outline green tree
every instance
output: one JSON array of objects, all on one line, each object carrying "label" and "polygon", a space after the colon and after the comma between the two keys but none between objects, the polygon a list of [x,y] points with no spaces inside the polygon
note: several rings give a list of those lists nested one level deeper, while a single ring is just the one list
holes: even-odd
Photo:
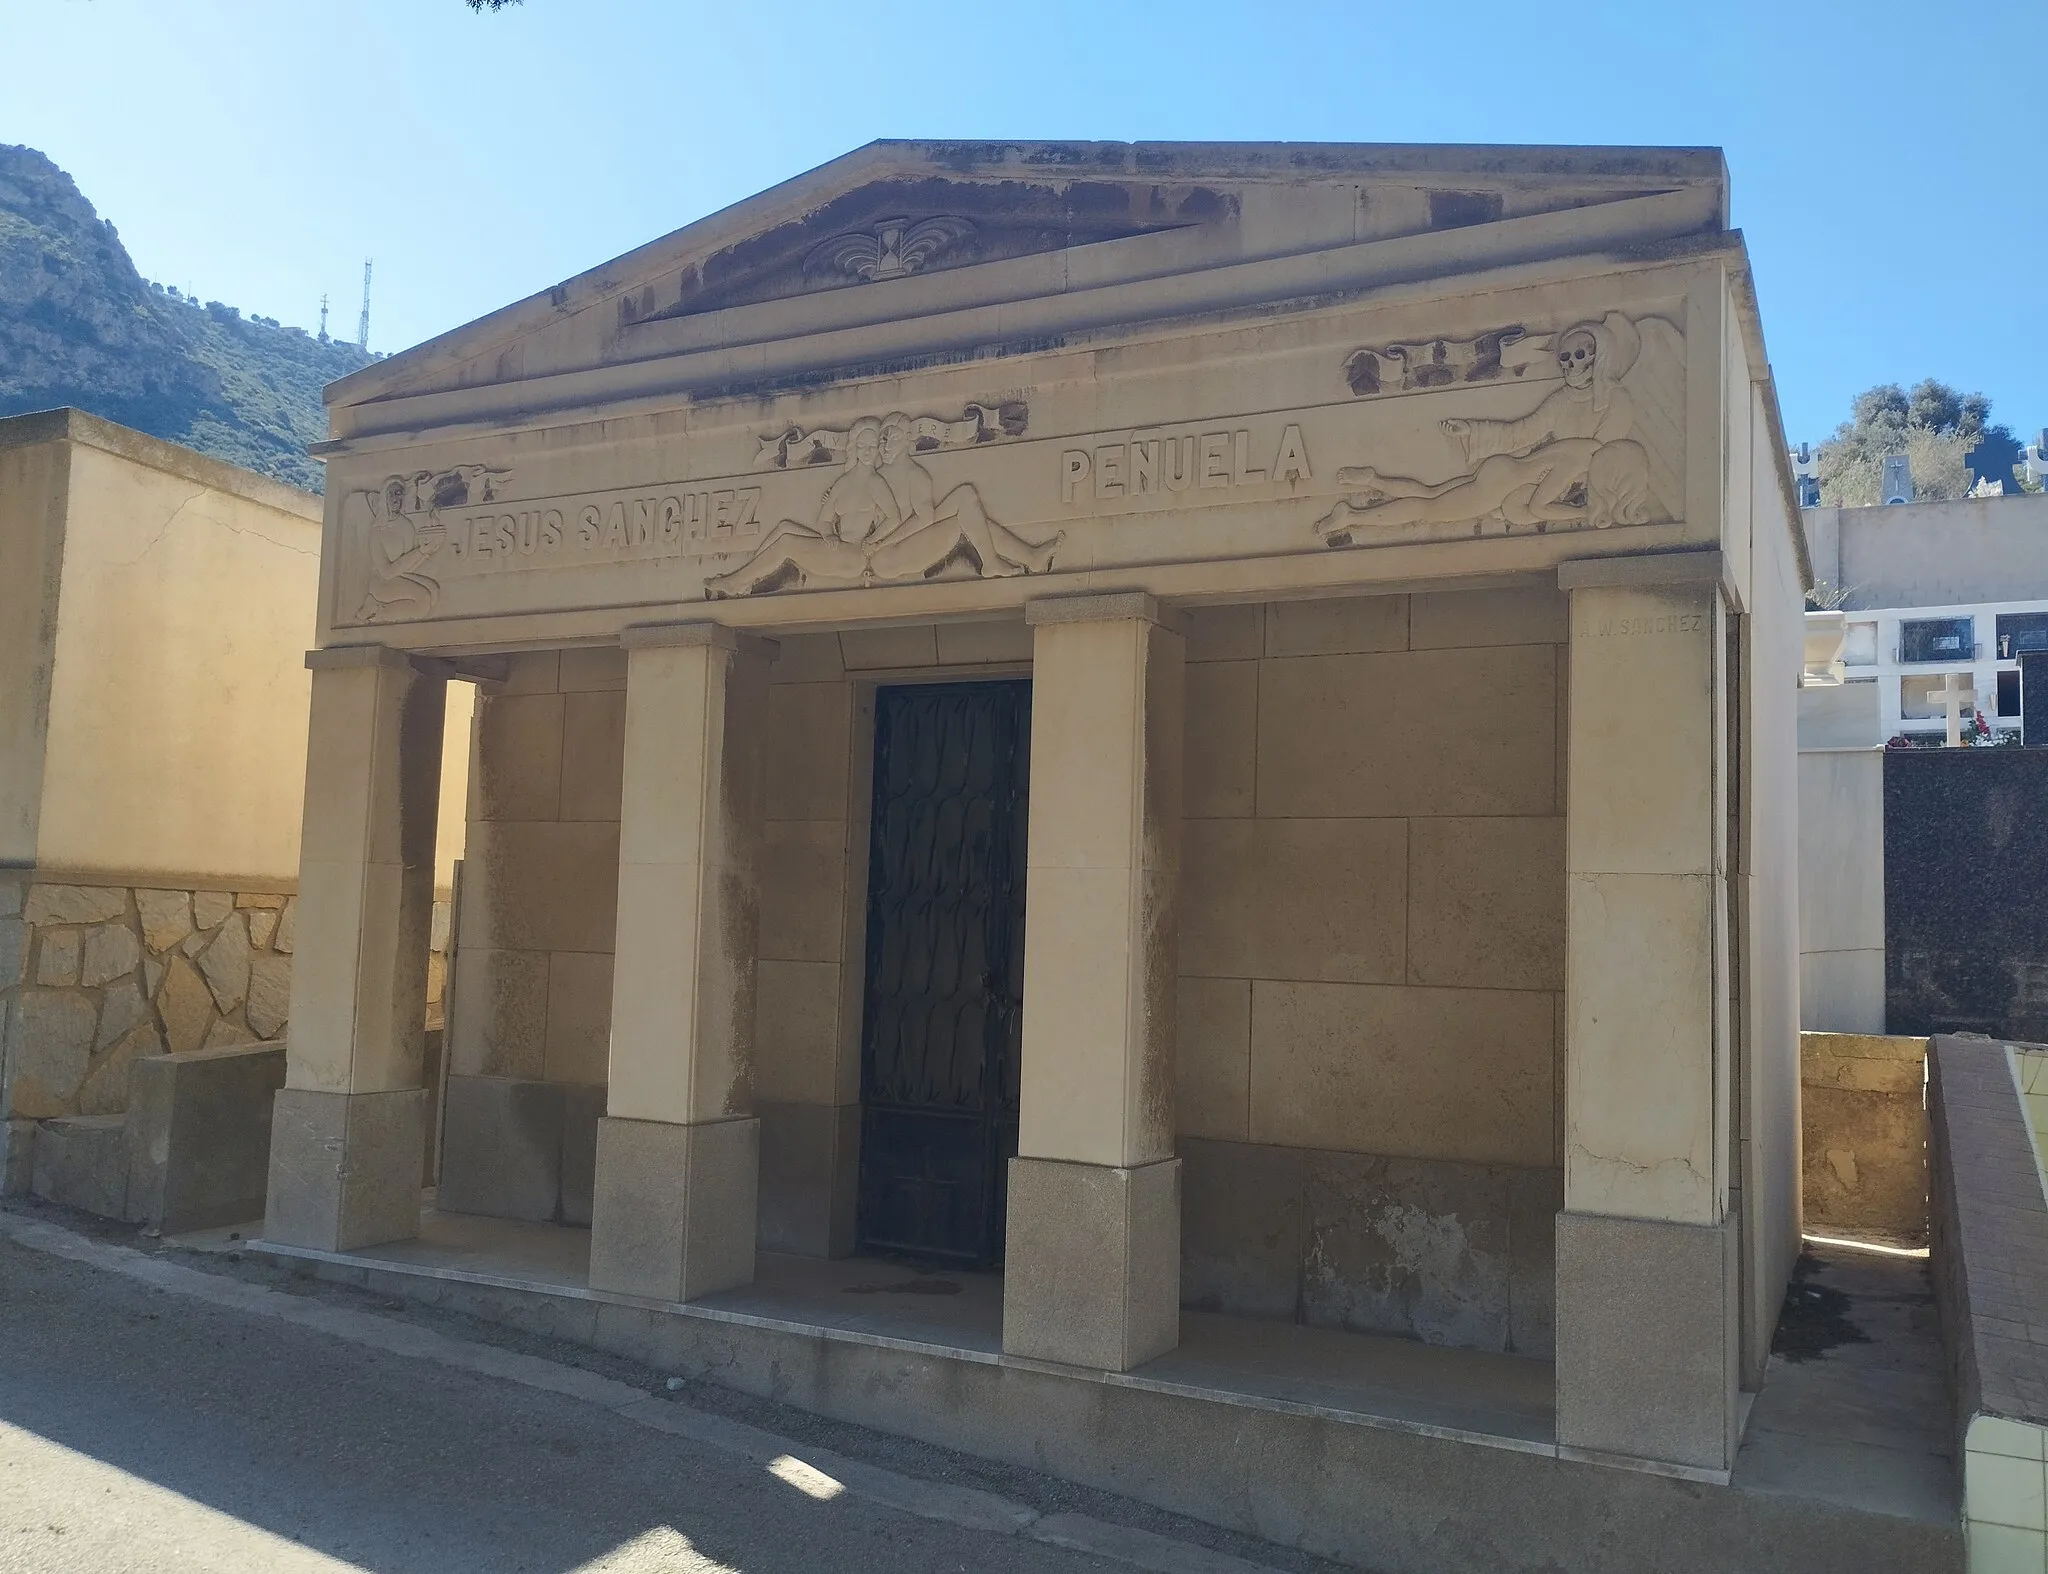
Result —
[{"label": "green tree", "polygon": [[1980,393],[1964,394],[1930,377],[1908,391],[1893,383],[1863,391],[1852,403],[1852,416],[1816,451],[1822,503],[1831,506],[1867,506],[1879,503],[1883,458],[1904,453],[1910,463],[1917,500],[1943,500],[1966,496],[1972,483],[1966,455],[1986,433],[2011,438],[2006,428],[1989,424],[1990,400]]}]

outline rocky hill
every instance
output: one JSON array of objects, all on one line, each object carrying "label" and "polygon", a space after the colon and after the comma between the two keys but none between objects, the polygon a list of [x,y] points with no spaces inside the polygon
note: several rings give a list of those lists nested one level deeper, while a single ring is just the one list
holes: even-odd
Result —
[{"label": "rocky hill", "polygon": [[111,223],[103,222],[69,176],[37,150],[0,144],[0,417],[67,404],[315,492],[322,487],[322,466],[307,456],[305,446],[326,436],[321,388],[371,359],[353,345],[328,341],[217,302],[201,303],[140,277]]}]

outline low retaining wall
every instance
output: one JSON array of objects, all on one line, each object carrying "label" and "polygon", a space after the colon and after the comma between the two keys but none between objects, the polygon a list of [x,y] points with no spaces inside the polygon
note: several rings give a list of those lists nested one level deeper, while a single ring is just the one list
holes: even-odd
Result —
[{"label": "low retaining wall", "polygon": [[[281,1040],[287,1028],[297,897],[279,890],[27,882],[0,873],[0,1193],[19,1193],[31,1184],[36,1122],[77,1117],[118,1117],[128,1110],[131,1068],[145,1058]],[[429,970],[429,1024],[438,1021],[445,969],[448,904],[437,902]]]},{"label": "low retaining wall", "polygon": [[1962,1463],[1966,1529],[1972,1571],[2036,1568],[2048,1563],[2048,1529],[2044,1529],[2044,1489],[2048,1489],[2048,1344],[2035,1342],[2034,1329],[2048,1314],[2048,1203],[2017,1080],[2014,1052],[2002,1042],[1937,1036],[1931,1043],[1929,1070],[1932,1266],[1954,1405],[1957,1454]]},{"label": "low retaining wall", "polygon": [[1927,1241],[1927,1123],[1925,1103],[1926,1039],[1825,1032],[1801,1033],[1803,1221],[1808,1233],[1913,1246]]}]

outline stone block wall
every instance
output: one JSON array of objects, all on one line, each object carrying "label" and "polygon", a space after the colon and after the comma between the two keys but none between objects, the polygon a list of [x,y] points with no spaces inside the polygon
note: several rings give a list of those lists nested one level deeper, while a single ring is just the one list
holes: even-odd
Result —
[{"label": "stone block wall", "polygon": [[497,1216],[588,1223],[596,1133],[607,1081],[624,730],[625,654],[615,647],[525,653],[513,657],[506,681],[480,687],[473,724],[458,961],[452,1006],[439,1201],[447,1209]]},{"label": "stone block wall", "polygon": [[[139,1058],[282,1039],[287,1029],[297,898],[285,892],[0,881],[0,1109],[17,1137],[32,1122],[65,1116],[121,1116],[128,1107],[130,1069]],[[444,962],[438,952],[430,960],[429,1023],[438,1021]],[[10,1140],[9,1183],[21,1183],[29,1143]],[[436,904],[435,944],[446,944],[446,904]]]},{"label": "stone block wall", "polygon": [[1924,1245],[1927,1238],[1927,1126],[1924,1088],[1927,1040],[1917,1038],[1805,1031],[1801,1035],[1802,1079],[1802,1182],[1804,1227],[1811,1233],[1908,1246]]},{"label": "stone block wall", "polygon": [[860,1116],[860,1043],[864,986],[862,971],[867,873],[864,857],[873,729],[872,698],[858,687],[862,680],[894,674],[968,678],[994,670],[1028,671],[1032,633],[1018,623],[920,626],[783,637],[771,668],[761,863],[755,1087],[761,1129],[760,1246],[814,1256],[842,1255],[853,1248]]},{"label": "stone block wall", "polygon": [[1178,1090],[1185,1178],[1184,1292],[1191,1306],[1545,1357],[1553,1351],[1553,1216],[1562,1203],[1560,1136],[1565,906],[1563,788],[1566,601],[1551,589],[1326,599],[1195,612],[1189,642]]}]

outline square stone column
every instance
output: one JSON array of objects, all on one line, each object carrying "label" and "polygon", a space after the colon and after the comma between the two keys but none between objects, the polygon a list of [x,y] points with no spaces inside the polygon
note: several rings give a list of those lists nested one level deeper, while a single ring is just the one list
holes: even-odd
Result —
[{"label": "square stone column", "polygon": [[627,629],[621,641],[628,653],[617,923],[607,1113],[598,1128],[590,1268],[591,1287],[670,1301],[687,1300],[750,1282],[754,1273],[760,1128],[753,1109],[758,846],[761,816],[761,743],[771,645],[709,623]]},{"label": "square stone column", "polygon": [[1731,1201],[1727,823],[1727,648],[1718,551],[1566,563],[1559,576],[1570,597],[1565,1205],[1557,1229],[1557,1394],[1559,1442],[1569,1447],[1718,1471],[1733,1463],[1739,1366],[1739,1236]]},{"label": "square stone column", "polygon": [[342,1251],[417,1235],[428,1092],[423,1084],[425,1016],[446,682],[421,673],[398,651],[368,645],[316,651],[305,657],[312,677],[308,757],[285,1086],[276,1096],[264,1230],[270,1241]]},{"label": "square stone column", "polygon": [[1019,1153],[1009,1170],[1003,1344],[1008,1353],[1109,1370],[1126,1371],[1177,1346],[1180,1279],[1180,1176],[1173,1150],[1184,661],[1184,641],[1148,595],[1116,594],[1038,601],[1026,609],[1035,630]]}]

